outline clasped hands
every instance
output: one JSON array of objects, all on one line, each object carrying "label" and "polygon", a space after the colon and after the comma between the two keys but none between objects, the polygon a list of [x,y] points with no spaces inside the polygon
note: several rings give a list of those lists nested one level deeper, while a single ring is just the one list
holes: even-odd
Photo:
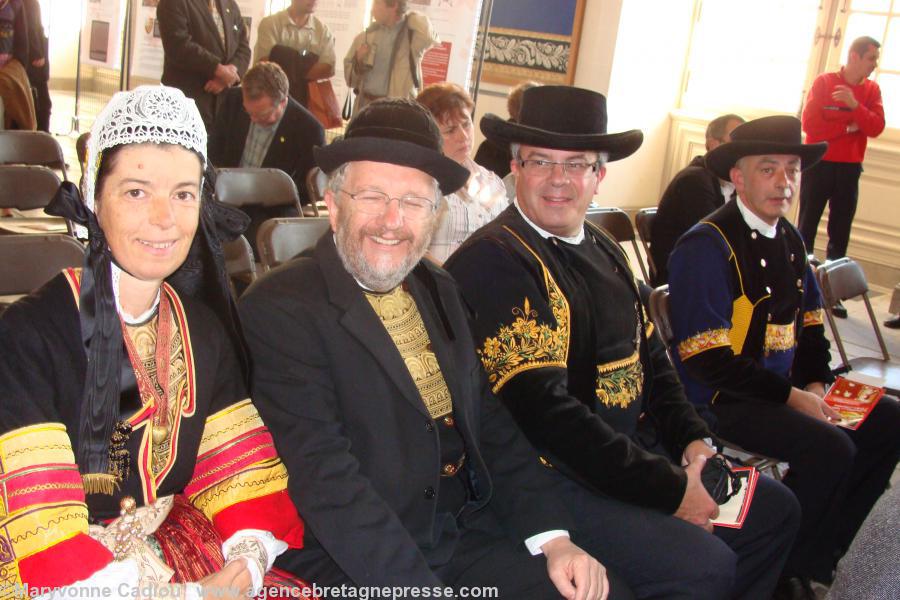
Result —
[{"label": "clasped hands", "polygon": [[213,94],[218,94],[240,82],[240,77],[236,66],[231,64],[224,65],[219,63],[216,68],[213,78],[207,81],[204,87],[204,91]]}]

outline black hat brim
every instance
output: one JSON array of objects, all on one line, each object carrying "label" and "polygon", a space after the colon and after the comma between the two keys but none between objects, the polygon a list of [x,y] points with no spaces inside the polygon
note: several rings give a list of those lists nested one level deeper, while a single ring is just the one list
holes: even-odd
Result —
[{"label": "black hat brim", "polygon": [[721,180],[730,181],[730,171],[739,159],[748,156],[777,154],[782,155],[798,155],[801,160],[801,170],[806,170],[819,162],[827,150],[828,144],[824,142],[813,144],[790,144],[771,142],[759,140],[748,140],[746,141],[734,141],[723,144],[710,151],[706,156],[706,164]]},{"label": "black hat brim", "polygon": [[326,173],[330,173],[345,163],[357,161],[369,161],[387,163],[414,168],[429,174],[438,182],[442,195],[451,194],[465,185],[470,175],[468,169],[442,154],[418,144],[399,140],[374,137],[353,137],[336,141],[326,146],[317,147],[313,150],[316,163]]},{"label": "black hat brim", "polygon": [[489,112],[480,121],[481,131],[489,140],[500,146],[516,143],[539,147],[566,150],[588,150],[608,153],[608,161],[615,161],[631,156],[643,143],[643,133],[639,130],[632,130],[620,133],[606,134],[562,134],[509,121]]}]

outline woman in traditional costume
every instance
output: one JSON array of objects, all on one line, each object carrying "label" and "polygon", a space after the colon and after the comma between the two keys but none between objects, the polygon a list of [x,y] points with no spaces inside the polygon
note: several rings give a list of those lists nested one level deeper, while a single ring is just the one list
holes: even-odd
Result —
[{"label": "woman in traditional costume", "polygon": [[87,229],[89,239],[84,269],[67,269],[36,292],[9,307],[0,320],[0,568],[0,598],[42,594],[46,597],[94,597],[78,591],[108,590],[112,596],[219,598],[226,587],[244,595],[259,593],[264,585],[300,586],[303,582],[269,571],[275,559],[285,548],[302,546],[303,525],[286,491],[287,476],[269,434],[246,394],[246,360],[223,265],[221,240],[237,236],[247,219],[211,199],[213,173],[206,160],[206,131],[195,104],[174,88],[148,86],[116,94],[96,119],[91,135],[82,198],[74,184],[64,182],[47,212],[69,218]]}]

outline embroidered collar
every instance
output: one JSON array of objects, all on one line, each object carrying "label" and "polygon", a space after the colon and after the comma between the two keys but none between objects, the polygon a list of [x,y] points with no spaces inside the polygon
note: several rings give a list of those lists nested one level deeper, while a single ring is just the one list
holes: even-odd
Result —
[{"label": "embroidered collar", "polygon": [[757,231],[765,237],[771,239],[776,238],[777,227],[769,224],[765,222],[752,212],[745,205],[743,200],[739,198],[737,202],[737,206],[745,223],[752,229]]},{"label": "embroidered collar", "polygon": [[544,239],[556,238],[573,245],[579,245],[584,239],[585,235],[583,226],[575,236],[559,236],[546,231],[531,221],[524,213],[521,209],[516,198],[513,203],[520,214],[527,224],[531,227]]}]

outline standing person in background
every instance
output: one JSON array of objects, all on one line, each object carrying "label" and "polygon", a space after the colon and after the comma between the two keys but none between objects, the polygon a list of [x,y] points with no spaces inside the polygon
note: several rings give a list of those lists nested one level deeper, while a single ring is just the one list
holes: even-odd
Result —
[{"label": "standing person in background", "polygon": [[22,0],[25,11],[29,42],[29,62],[26,66],[26,70],[30,84],[36,91],[36,98],[35,107],[38,130],[48,132],[52,103],[49,92],[48,82],[49,78],[48,45],[48,40],[43,28],[39,0]]},{"label": "standing person in background", "polygon": [[[511,171],[511,165],[512,157],[509,147],[505,145],[498,145],[486,138],[478,148],[474,160],[478,164],[488,169],[501,178],[505,178]],[[507,98],[507,108],[510,122],[517,122],[522,102],[522,96],[525,90],[541,85],[534,81],[524,81],[510,89]]]},{"label": "standing person in background", "polygon": [[357,92],[354,114],[374,100],[384,97],[405,97],[413,99],[422,87],[421,62],[425,52],[439,42],[431,23],[424,14],[408,10],[408,0],[374,0],[372,11],[373,23],[364,31],[357,35],[344,59],[344,73],[347,84]]},{"label": "standing person in background", "polygon": [[[868,79],[878,64],[880,43],[871,37],[860,37],[851,44],[846,65],[837,72],[820,74],[814,82],[802,114],[802,124],[808,143],[828,142],[828,149],[822,161],[805,173],[800,195],[799,228],[809,252],[813,252],[817,228],[826,203],[829,205],[827,259],[832,260],[845,256],[858,200],[858,186],[868,138],[880,135],[886,126],[880,88],[877,83]],[[844,318],[848,315],[846,310],[839,301],[832,309],[834,316]]]},{"label": "standing person in background", "polygon": [[263,18],[260,22],[257,34],[257,40],[254,48],[253,61],[255,65],[263,60],[269,60],[270,54],[274,46],[279,45],[287,46],[302,53],[313,53],[319,58],[306,72],[306,79],[313,81],[333,77],[335,61],[334,37],[326,25],[313,14],[318,0],[292,0],[290,6],[286,9]]},{"label": "standing person in background", "polygon": [[250,63],[249,33],[235,0],[159,0],[157,14],[164,51],[164,64],[161,80],[163,84],[178,88],[195,101],[208,132],[212,129],[219,102],[219,94],[240,82]]},{"label": "standing person in background", "polygon": [[456,84],[446,82],[429,85],[416,98],[434,117],[439,127],[443,141],[443,154],[466,168],[471,173],[465,185],[455,192],[445,196],[446,206],[438,215],[438,223],[431,240],[429,255],[439,264],[444,262],[473,232],[493,219],[509,204],[502,180],[492,172],[476,163],[470,158],[474,135],[474,128],[471,116],[474,109],[474,103],[468,93]]}]

